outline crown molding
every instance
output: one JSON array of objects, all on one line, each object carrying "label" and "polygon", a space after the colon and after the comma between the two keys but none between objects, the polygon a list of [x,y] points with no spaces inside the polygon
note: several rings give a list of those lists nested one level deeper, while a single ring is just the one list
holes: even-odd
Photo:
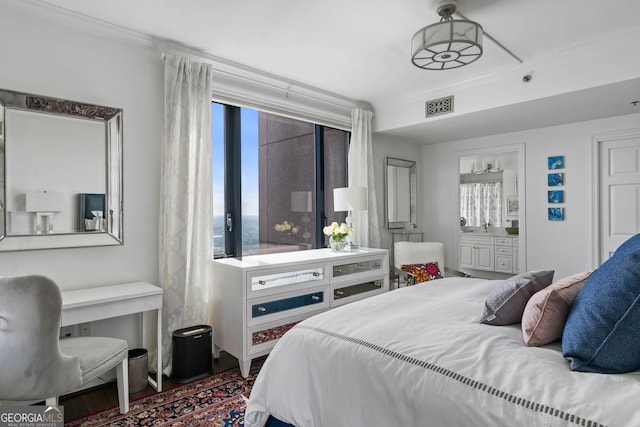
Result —
[{"label": "crown molding", "polygon": [[[127,43],[156,51],[160,55],[167,53],[185,56],[195,60],[211,64],[214,71],[213,96],[219,100],[231,103],[268,109],[272,112],[314,120],[319,123],[344,129],[351,129],[351,110],[355,108],[374,110],[368,102],[354,100],[298,82],[252,68],[176,42],[156,37],[37,0],[0,0],[0,6],[30,15],[34,17],[113,40]],[[299,111],[287,111],[292,108],[298,109]]]},{"label": "crown molding", "polygon": [[0,0],[0,5],[5,8],[24,13],[34,17],[66,26],[78,30],[101,36],[112,40],[121,41],[145,47],[152,47],[154,44],[154,40],[151,36],[120,26],[59,7],[48,3],[35,0]]}]

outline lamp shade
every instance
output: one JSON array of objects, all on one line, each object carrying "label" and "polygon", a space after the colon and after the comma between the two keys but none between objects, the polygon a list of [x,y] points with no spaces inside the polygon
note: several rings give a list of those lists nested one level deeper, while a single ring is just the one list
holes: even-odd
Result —
[{"label": "lamp shade", "polygon": [[52,192],[48,192],[28,192],[25,196],[26,212],[59,212],[64,210],[64,201],[62,193]]},{"label": "lamp shade", "polygon": [[364,187],[347,187],[343,188],[334,188],[334,211],[348,211],[367,210],[367,189]]}]

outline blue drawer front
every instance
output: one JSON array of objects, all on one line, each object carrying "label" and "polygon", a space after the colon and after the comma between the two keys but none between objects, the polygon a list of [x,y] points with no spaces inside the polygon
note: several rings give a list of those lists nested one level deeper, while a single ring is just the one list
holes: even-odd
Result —
[{"label": "blue drawer front", "polygon": [[315,293],[273,301],[257,304],[252,306],[252,318],[275,313],[300,307],[306,306],[323,302],[323,291]]}]

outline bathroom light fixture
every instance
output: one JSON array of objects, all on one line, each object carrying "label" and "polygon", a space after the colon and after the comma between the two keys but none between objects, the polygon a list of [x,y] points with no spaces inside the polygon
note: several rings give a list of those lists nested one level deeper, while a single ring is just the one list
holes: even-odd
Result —
[{"label": "bathroom light fixture", "polygon": [[502,172],[502,169],[500,167],[500,163],[498,159],[492,161],[491,160],[479,162],[473,162],[470,173],[475,174],[479,174],[497,172]]},{"label": "bathroom light fixture", "polygon": [[482,43],[483,31],[482,26],[475,22],[467,20],[457,20],[452,17],[457,7],[457,0],[445,0],[440,2],[436,12],[441,16],[440,22],[425,27],[416,32],[412,39],[411,59],[413,64],[421,69],[434,70],[444,70],[456,68],[469,64],[477,60],[483,53]]}]

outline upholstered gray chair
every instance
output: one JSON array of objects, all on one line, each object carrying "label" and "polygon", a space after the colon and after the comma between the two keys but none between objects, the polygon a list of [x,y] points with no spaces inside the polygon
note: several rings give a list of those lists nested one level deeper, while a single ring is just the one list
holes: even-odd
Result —
[{"label": "upholstered gray chair", "polygon": [[127,413],[129,409],[128,382],[128,348],[126,340],[98,337],[75,337],[59,339],[62,302],[60,290],[56,283],[43,276],[30,275],[0,278],[0,401],[22,401],[45,400],[47,405],[57,405],[58,396],[75,391],[112,368],[116,367],[120,413]]}]

